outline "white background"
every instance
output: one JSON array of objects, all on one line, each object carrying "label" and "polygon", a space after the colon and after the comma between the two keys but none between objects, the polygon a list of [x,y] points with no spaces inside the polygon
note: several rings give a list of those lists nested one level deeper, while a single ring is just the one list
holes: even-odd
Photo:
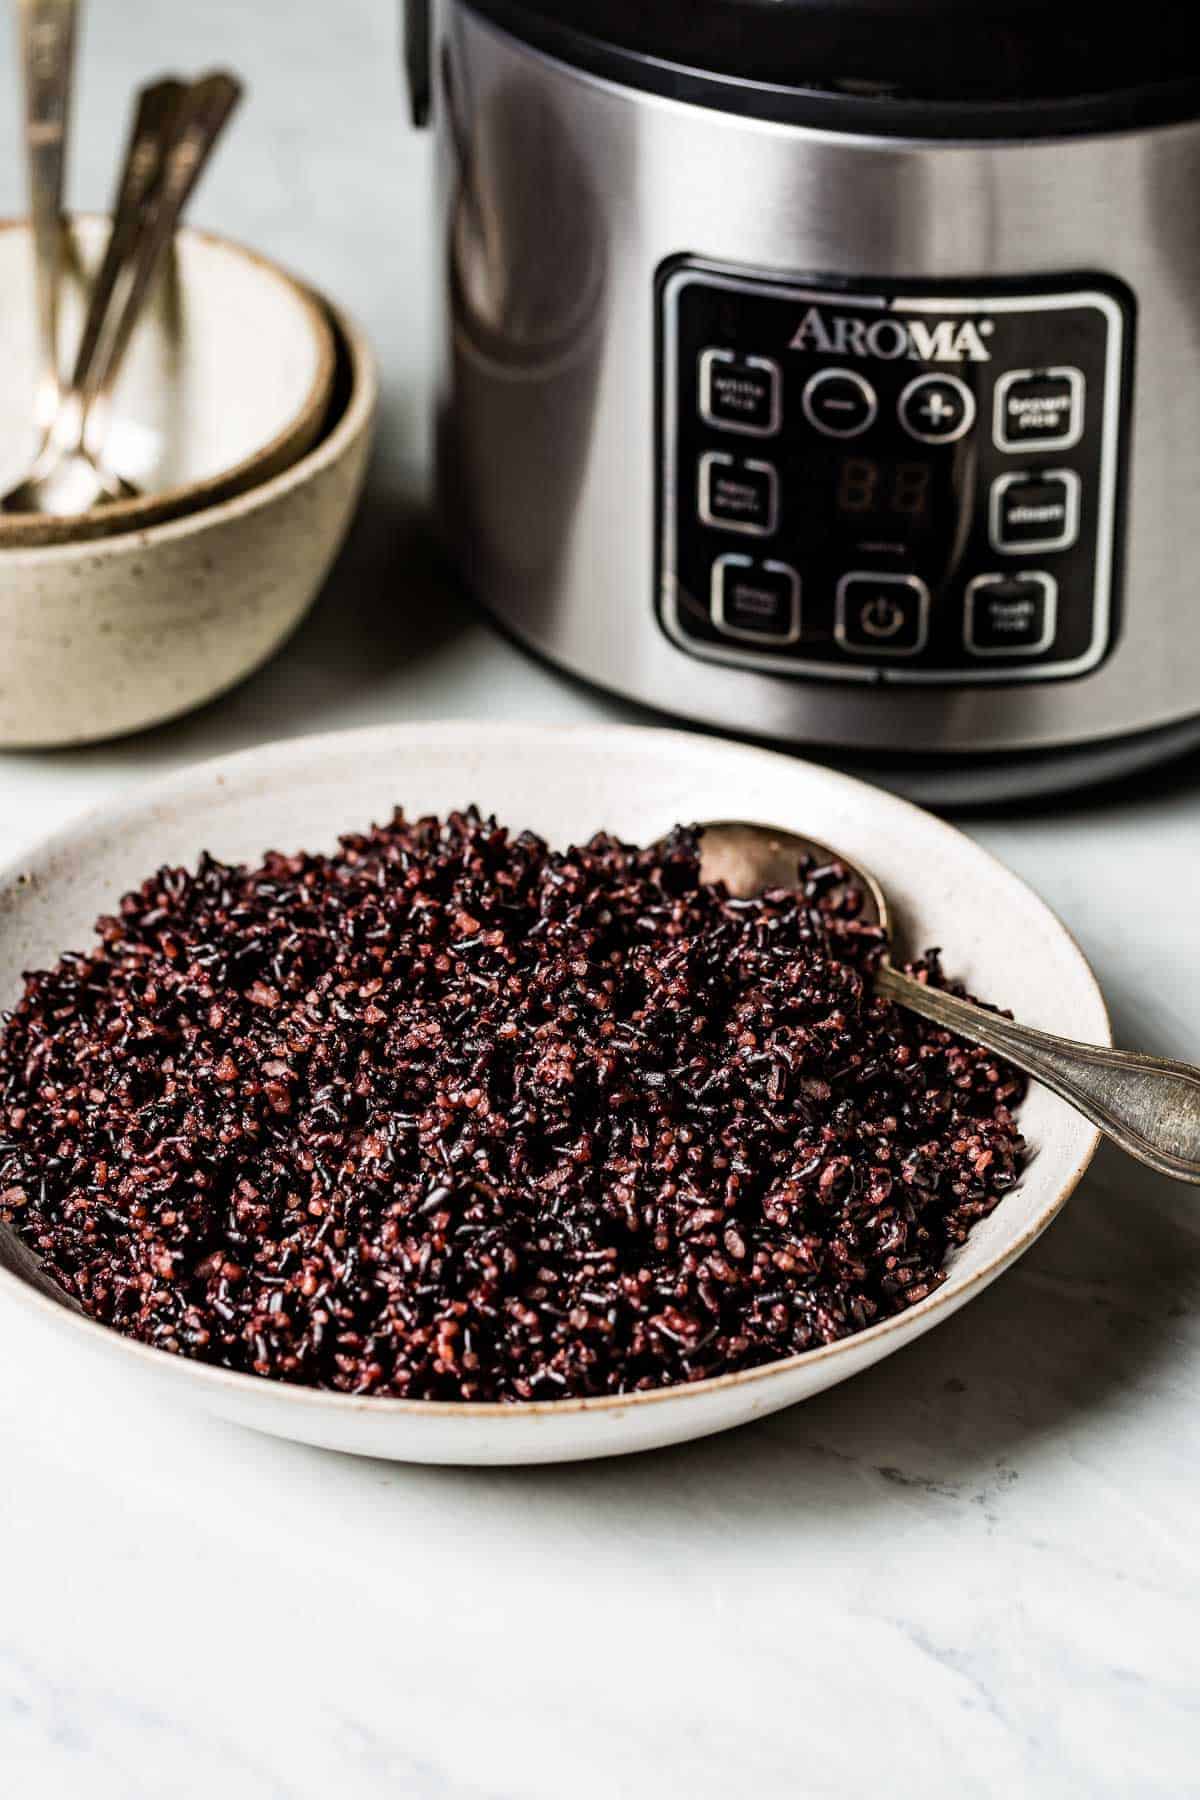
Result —
[{"label": "white background", "polygon": [[[629,1462],[510,1473],[424,1470],[356,1462],[277,1443],[180,1413],[68,1355],[20,1313],[0,1310],[0,1793],[14,1798],[325,1797],[765,1796],[1179,1794],[1199,1791],[1197,1694],[1200,1198],[1105,1154],[1049,1236],[996,1289],[903,1356],[806,1406],[726,1438]],[[420,535],[431,302],[427,143],[407,130],[389,0],[225,0],[170,8],[149,0],[90,0],[70,188],[76,205],[105,205],[131,86],[160,72],[231,62],[253,90],[200,194],[194,216],[283,259],[356,309],[380,348],[386,380],[380,440],[360,525],[317,612],[272,667],[230,698],[177,726],[88,752],[0,756],[0,859],[53,824],[162,768],[271,737],[390,719],[456,714],[561,719],[633,715],[534,666],[473,616],[438,571]],[[1103,797],[966,823],[1063,913],[1098,968],[1123,1042],[1200,1058],[1197,763]],[[0,211],[22,208],[11,34],[0,45]]]}]

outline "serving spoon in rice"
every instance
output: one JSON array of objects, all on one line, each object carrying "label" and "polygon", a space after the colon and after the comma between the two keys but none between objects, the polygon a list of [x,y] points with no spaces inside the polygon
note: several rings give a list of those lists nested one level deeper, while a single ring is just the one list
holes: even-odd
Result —
[{"label": "serving spoon in rice", "polygon": [[[903,972],[892,963],[886,948],[874,976],[875,994],[1001,1056],[1074,1107],[1129,1154],[1158,1171],[1179,1180],[1200,1184],[1200,1069],[1182,1063],[1062,1038],[1017,1022]],[[717,821],[702,826],[700,878],[709,883],[723,882],[731,896],[747,898],[770,889],[795,889],[799,865],[834,872],[862,895],[859,918],[880,927],[888,946],[891,932],[887,899],[879,882],[869,871],[820,841],[772,827],[741,821]]]}]

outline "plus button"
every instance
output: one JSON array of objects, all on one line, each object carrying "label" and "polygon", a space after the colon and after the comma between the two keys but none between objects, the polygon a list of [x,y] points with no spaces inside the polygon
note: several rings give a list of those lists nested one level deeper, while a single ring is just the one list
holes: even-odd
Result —
[{"label": "plus button", "polygon": [[916,377],[903,389],[898,402],[898,413],[901,425],[912,436],[923,442],[948,443],[964,436],[974,422],[976,410],[975,396],[965,382],[953,375],[930,372]]}]

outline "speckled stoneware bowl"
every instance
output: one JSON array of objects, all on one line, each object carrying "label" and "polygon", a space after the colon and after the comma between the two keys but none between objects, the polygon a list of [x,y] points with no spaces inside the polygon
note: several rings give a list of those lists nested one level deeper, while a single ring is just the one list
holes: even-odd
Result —
[{"label": "speckled stoneware bowl", "polygon": [[181,518],[82,544],[0,549],[0,746],[15,748],[81,743],[127,733],[184,713],[231,687],[264,662],[292,631],[315,597],[350,524],[365,472],[377,395],[377,378],[372,350],[352,320],[327,306],[337,352],[329,411],[314,447],[287,468],[248,491]]},{"label": "speckled stoneware bowl", "polygon": [[[334,335],[326,310],[315,295],[276,264],[229,239],[181,227],[129,348],[113,395],[104,446],[106,461],[140,490],[137,496],[96,509],[79,519],[0,513],[0,546],[70,542],[138,529],[244,492],[291,465],[315,442],[328,411],[335,361]],[[37,449],[33,418],[37,364],[30,233],[25,221],[0,221],[0,493],[25,474]],[[60,303],[61,361],[69,369],[81,333],[87,285],[99,265],[110,226],[105,218],[83,215],[71,221]]]},{"label": "speckled stoneware bowl", "polygon": [[[515,827],[531,826],[562,847],[604,826],[636,840],[652,840],[675,822],[746,815],[819,837],[875,870],[894,900],[903,937],[910,946],[943,945],[948,970],[1032,1024],[1098,1043],[1110,1042],[1105,1004],[1083,956],[1061,923],[1023,883],[951,826],[880,790],[786,756],[684,733],[624,727],[553,728],[473,722],[405,725],[283,743],[195,767],[59,834],[0,875],[0,1008],[19,997],[22,970],[47,964],[64,948],[85,946],[94,917],[161,862],[192,862],[202,847],[229,859],[256,858],[265,847],[331,849],[339,833],[387,817],[397,802],[414,814],[478,803]],[[619,1454],[677,1443],[759,1418],[834,1385],[913,1341],[978,1294],[1032,1244],[1070,1195],[1093,1155],[1097,1133],[1062,1103],[1036,1087],[1023,1105],[1020,1120],[1034,1152],[1022,1182],[951,1258],[946,1284],[912,1309],[842,1342],[745,1373],[620,1399],[496,1405],[414,1402],[341,1396],[221,1371],[133,1343],[76,1312],[49,1288],[10,1232],[0,1228],[0,1300],[25,1302],[42,1326],[76,1342],[80,1382],[95,1381],[95,1351],[114,1373],[144,1377],[165,1404],[188,1402],[265,1432],[346,1451],[417,1462],[517,1464]]]}]

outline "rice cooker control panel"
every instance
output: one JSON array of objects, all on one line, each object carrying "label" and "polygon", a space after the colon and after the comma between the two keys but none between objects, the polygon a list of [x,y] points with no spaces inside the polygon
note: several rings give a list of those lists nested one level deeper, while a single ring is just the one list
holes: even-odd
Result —
[{"label": "rice cooker control panel", "polygon": [[810,678],[951,685],[1078,676],[1100,664],[1114,637],[1132,299],[1120,283],[1091,277],[1017,292],[1009,283],[957,292],[793,281],[686,258],[666,264],[659,277],[658,600],[661,623],[678,647],[706,659]]}]

